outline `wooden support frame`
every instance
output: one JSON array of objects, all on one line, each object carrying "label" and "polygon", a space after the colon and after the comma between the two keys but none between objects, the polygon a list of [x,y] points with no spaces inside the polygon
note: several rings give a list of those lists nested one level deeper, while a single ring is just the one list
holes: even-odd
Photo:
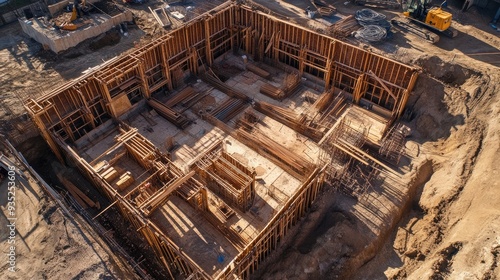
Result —
[{"label": "wooden support frame", "polygon": [[[112,200],[122,213],[141,233],[166,267],[200,279],[228,279],[232,277],[248,278],[270,252],[275,249],[291,227],[301,218],[316,198],[322,183],[323,171],[304,160],[294,158],[283,161],[286,149],[282,148],[280,154],[271,154],[255,142],[248,144],[304,182],[254,239],[249,241],[234,259],[217,275],[210,275],[198,266],[195,262],[149,219],[149,215],[180,187],[194,180],[193,171],[183,172],[169,162],[168,157],[159,153],[154,145],[133,129],[125,129],[113,149],[127,149],[129,156],[139,163],[153,177],[169,173],[161,180],[164,185],[140,207],[132,204],[128,197],[122,195],[73,150],[67,144],[73,144],[92,130],[97,129],[109,118],[120,119],[122,115],[113,104],[116,99],[133,91],[135,95],[127,98],[148,99],[155,92],[162,89],[176,90],[177,78],[192,74],[197,75],[202,64],[213,65],[216,59],[232,49],[245,50],[247,54],[260,59],[294,67],[300,75],[312,75],[325,81],[325,90],[335,87],[353,95],[356,104],[366,100],[390,110],[394,119],[401,116],[418,77],[418,69],[406,65],[254,10],[250,7],[229,2],[218,9],[206,14],[127,54],[112,59],[91,72],[35,100],[26,100],[25,107],[47,143],[60,161],[70,158],[82,172]],[[208,118],[235,137],[243,140],[253,138],[269,146],[275,145],[258,134],[241,131],[232,132],[223,122]],[[224,158],[229,164],[221,160],[218,169],[233,165],[227,173],[236,178],[241,170],[231,158]],[[208,190],[202,188],[187,200],[193,201],[203,196]],[[247,189],[251,189],[255,181],[255,174],[246,174],[240,178],[252,178]],[[248,101],[248,97],[228,88],[235,97]],[[360,155],[360,159],[384,165],[373,158]],[[251,191],[243,195],[246,200],[244,209],[248,209]],[[199,210],[208,207],[205,200]],[[217,176],[227,182],[233,180]],[[295,160],[306,164],[299,166]]]}]

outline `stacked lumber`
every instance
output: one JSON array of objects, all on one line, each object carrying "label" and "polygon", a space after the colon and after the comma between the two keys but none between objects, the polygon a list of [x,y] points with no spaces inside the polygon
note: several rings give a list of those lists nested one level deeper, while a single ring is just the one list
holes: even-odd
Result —
[{"label": "stacked lumber", "polygon": [[133,184],[135,180],[134,179],[130,171],[128,171],[121,175],[118,180],[115,184],[116,188],[120,191],[122,191],[126,189],[128,187]]},{"label": "stacked lumber", "polygon": [[331,117],[338,118],[347,106],[346,99],[342,92],[339,92],[332,101],[328,103],[329,105],[325,110],[319,121],[321,124],[324,120],[328,121],[328,117]]},{"label": "stacked lumber", "polygon": [[282,122],[291,122],[289,123],[296,121],[299,117],[299,115],[292,110],[287,108],[283,108],[266,102],[261,101],[255,103],[255,108],[262,113],[278,121]]},{"label": "stacked lumber", "polygon": [[295,177],[301,179],[305,178],[315,169],[315,165],[309,162],[309,161],[286,148],[271,139],[258,130],[253,130],[252,132],[248,132],[242,129],[238,129],[236,133],[237,139],[243,143],[267,158]]},{"label": "stacked lumber", "polygon": [[353,32],[357,30],[361,27],[356,20],[353,15],[351,15],[347,17],[338,21],[337,23],[333,25],[331,30],[333,37],[340,38],[345,38],[350,36]]},{"label": "stacked lumber", "polygon": [[245,108],[245,103],[243,100],[234,98],[230,98],[224,102],[220,105],[213,111],[212,110],[211,115],[221,121],[226,122],[238,114],[241,110]]},{"label": "stacked lumber", "polygon": [[285,96],[285,92],[281,89],[274,86],[268,83],[264,83],[260,88],[260,93],[261,93],[270,97],[274,99],[280,100],[284,98]]},{"label": "stacked lumber", "polygon": [[300,86],[300,78],[299,73],[294,72],[287,74],[284,80],[282,88],[278,88],[268,83],[263,84],[260,89],[260,93],[268,96],[274,99],[281,100],[292,95]]},{"label": "stacked lumber", "polygon": [[299,87],[301,79],[300,78],[299,74],[297,72],[293,72],[291,73],[286,75],[284,83],[283,90],[285,93],[285,97],[288,97],[292,95]]},{"label": "stacked lumber", "polygon": [[243,93],[240,92],[234,89],[223,82],[211,71],[210,70],[205,73],[206,74],[201,75],[202,80],[207,83],[211,85],[224,93],[232,97],[244,100],[245,101],[250,103],[251,99]]},{"label": "stacked lumber", "polygon": [[332,16],[336,11],[336,8],[330,7],[318,7],[318,12],[321,16],[326,17]]},{"label": "stacked lumber", "polygon": [[136,160],[140,164],[145,168],[150,168],[151,164],[150,160],[152,160],[156,158],[155,150],[155,146],[140,135],[140,134],[136,134],[129,138],[120,138],[124,135],[121,135],[118,139],[119,142],[123,142],[127,150]]},{"label": "stacked lumber", "polygon": [[293,111],[289,109],[277,106],[264,102],[255,102],[255,108],[260,112],[287,126],[304,135],[314,140],[315,141],[319,141],[323,136],[323,132],[313,127],[309,126],[306,122],[306,116],[297,114]]},{"label": "stacked lumber", "polygon": [[331,90],[330,90],[322,93],[318,99],[316,100],[312,106],[314,108],[320,112],[323,112],[330,103],[332,99],[334,96],[334,92]]},{"label": "stacked lumber", "polygon": [[246,69],[251,72],[252,72],[257,75],[261,77],[266,79],[270,79],[271,78],[271,74],[263,69],[253,64],[247,64]]},{"label": "stacked lumber", "polygon": [[171,109],[159,101],[153,98],[148,100],[147,99],[147,104],[153,108],[157,113],[178,127],[182,129],[186,128],[190,123],[190,121],[183,115]]},{"label": "stacked lumber", "polygon": [[195,91],[191,86],[188,86],[178,93],[169,99],[164,103],[167,107],[171,108],[179,104],[183,105],[189,102],[189,100],[190,100],[198,95]]},{"label": "stacked lumber", "polygon": [[116,179],[119,175],[118,171],[113,167],[112,166],[102,172],[101,174],[105,181],[109,183],[110,183]]},{"label": "stacked lumber", "polygon": [[186,201],[187,201],[191,200],[194,196],[198,194],[203,185],[195,179],[191,177],[191,179],[187,181],[179,187],[176,191],[176,193]]}]

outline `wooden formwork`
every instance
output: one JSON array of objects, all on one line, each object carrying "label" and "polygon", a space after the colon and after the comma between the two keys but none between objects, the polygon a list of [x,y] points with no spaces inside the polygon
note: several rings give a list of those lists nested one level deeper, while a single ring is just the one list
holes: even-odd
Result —
[{"label": "wooden formwork", "polygon": [[[183,26],[128,54],[115,58],[77,80],[63,86],[36,100],[27,100],[25,105],[41,129],[57,134],[70,144],[109,118],[117,118],[129,110],[141,99],[150,97],[153,92],[165,87],[171,91],[185,75],[198,74],[200,65],[212,65],[214,59],[233,49],[242,49],[255,58],[268,59],[295,67],[300,74],[307,73],[314,75],[324,80],[327,89],[334,86],[354,95],[354,103],[359,103],[362,99],[387,109],[396,118],[402,114],[404,107],[418,75],[418,70],[398,62],[275,18],[243,6],[232,4],[226,4],[218,11],[214,11],[201,16]],[[49,134],[41,132],[47,142],[51,142]],[[50,145],[55,150],[57,145]]]},{"label": "wooden formwork", "polygon": [[[182,84],[185,76],[202,74],[220,57],[233,50],[242,50],[253,59],[285,64],[296,69],[299,78],[306,73],[324,80],[326,93],[342,91],[352,96],[355,104],[363,102],[385,108],[394,120],[401,115],[418,76],[417,69],[268,15],[234,3],[227,3],[216,9],[204,14],[148,44],[134,49],[131,53],[114,58],[76,80],[64,85],[37,99],[26,100],[25,106],[46,141],[60,160],[70,160],[115,203],[120,211],[142,234],[173,277],[174,270],[191,279],[247,279],[271,251],[277,248],[290,228],[302,217],[315,199],[324,179],[324,171],[299,156],[290,155],[289,151],[256,132],[248,132],[242,129],[233,131],[221,120],[226,120],[225,116],[206,116],[207,119],[288,171],[302,182],[299,188],[272,217],[253,240],[239,240],[234,232],[220,224],[208,210],[207,199],[211,192],[196,177],[193,170],[184,172],[171,163],[167,155],[160,153],[154,145],[136,131],[124,125],[116,144],[107,151],[118,160],[120,156],[127,156],[142,167],[147,175],[124,192],[119,190],[111,183],[121,177],[104,176],[95,169],[98,160],[89,163],[79,155],[73,147],[90,132],[102,129],[112,118],[114,123],[160,90],[172,91]],[[183,199],[233,242],[240,252],[218,275],[211,275],[205,271],[163,231],[150,218],[152,213],[173,194]],[[252,178],[242,198],[242,210],[248,209],[255,191],[251,186],[255,181],[255,175],[249,174],[232,158],[222,155],[219,164],[230,162],[217,170],[230,166],[234,173],[243,172],[242,178]],[[204,76],[234,98],[248,103],[250,98],[220,82]],[[317,106],[331,111],[326,101]],[[216,173],[215,169],[208,168],[208,172]],[[328,101],[335,97],[330,93]],[[343,99],[336,103],[343,105]]]},{"label": "wooden formwork", "polygon": [[205,155],[196,162],[197,170],[197,174],[202,177],[208,187],[217,194],[222,196],[229,204],[238,208],[244,212],[250,209],[253,203],[255,196],[255,172],[250,170],[224,151],[220,145],[212,149],[208,150]]},{"label": "wooden formwork", "polygon": [[310,207],[317,196],[323,181],[323,177],[324,173],[317,167],[303,183],[299,189],[273,217],[268,224],[253,241],[246,246],[240,253],[215,279],[248,279],[270,253],[278,247],[292,226],[294,226]]}]

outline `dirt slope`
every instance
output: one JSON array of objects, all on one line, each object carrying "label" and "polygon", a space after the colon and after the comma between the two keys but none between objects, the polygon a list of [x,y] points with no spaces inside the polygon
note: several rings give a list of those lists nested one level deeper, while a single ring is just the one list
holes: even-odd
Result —
[{"label": "dirt slope", "polygon": [[[421,145],[423,155],[432,161],[434,172],[415,199],[412,211],[403,219],[398,229],[388,241],[379,255],[356,275],[357,279],[389,278],[400,279],[497,279],[500,274],[497,257],[500,246],[499,230],[500,202],[497,198],[500,193],[498,182],[498,167],[495,162],[500,154],[499,137],[500,126],[497,118],[500,106],[498,74],[492,74],[487,83],[476,83],[484,93],[474,97],[474,91],[465,91],[472,96],[464,96],[454,87],[446,87],[445,92],[454,95],[444,99],[443,105],[448,108],[447,112],[460,112],[464,114],[463,124],[454,125],[449,136],[426,142]],[[431,108],[425,108],[416,121],[417,130],[425,135],[439,135],[442,123],[448,119],[439,118],[439,114]],[[430,98],[428,94],[421,98]],[[399,262],[398,266],[390,265]]]},{"label": "dirt slope", "polygon": [[[0,279],[113,279],[125,277],[133,277],[131,273],[124,274],[127,270],[119,260],[114,257],[110,256],[111,250],[99,239],[94,237],[98,235],[86,225],[80,223],[66,214],[51,200],[47,196],[33,179],[29,179],[27,184],[22,184],[17,178],[15,182],[16,187],[14,194],[15,209],[12,213],[7,195],[9,178],[4,177],[0,184],[0,192],[4,195],[0,196],[0,220],[2,227],[0,234],[0,244],[2,256],[15,252],[15,272],[9,270],[11,265],[3,256],[0,268]],[[14,225],[16,232],[12,232],[6,225]],[[11,250],[11,245],[16,248]]]}]

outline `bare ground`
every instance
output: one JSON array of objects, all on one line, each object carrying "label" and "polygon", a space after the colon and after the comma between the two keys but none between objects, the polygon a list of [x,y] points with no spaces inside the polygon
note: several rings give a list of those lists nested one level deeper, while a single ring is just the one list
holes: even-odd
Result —
[{"label": "bare ground", "polygon": [[[349,41],[400,61],[422,67],[422,73],[408,105],[413,113],[408,123],[413,132],[407,144],[407,158],[400,164],[406,175],[396,182],[380,183],[369,196],[358,201],[328,190],[300,226],[295,228],[296,235],[289,235],[291,246],[281,248],[281,254],[274,254],[268,261],[268,266],[257,276],[266,279],[390,279],[499,279],[498,257],[500,250],[500,211],[497,157],[499,153],[499,140],[500,43],[499,34],[486,26],[494,11],[471,9],[466,13],[459,12],[460,3],[451,2],[450,8],[454,15],[454,26],[461,33],[454,39],[443,38],[434,46],[412,35],[398,32],[388,41],[371,46],[349,39]],[[161,31],[149,21],[146,6],[135,7],[139,29],[131,26],[129,37],[121,37],[119,44],[104,47],[95,52],[91,51],[84,45],[58,56],[42,51],[39,45],[23,35],[16,24],[1,28],[0,55],[2,69],[0,91],[1,104],[0,119],[7,120],[23,112],[20,99],[47,91],[57,83],[78,77],[82,71],[148,40]],[[87,275],[92,279],[107,273],[102,261],[92,257],[86,262],[59,268],[55,263],[71,263],[73,254],[58,243],[67,241],[77,245],[70,250],[91,252],[81,237],[75,236],[67,239],[57,237],[45,245],[37,238],[29,244],[31,251],[23,251],[31,269],[59,279],[63,274],[72,277]],[[327,29],[320,21],[304,19],[303,9],[309,5],[306,0],[266,1],[255,1],[273,11],[279,16],[325,33]],[[30,221],[26,226],[27,230],[38,223],[37,231],[42,236],[53,237],[48,232],[69,227],[55,210],[50,224],[38,212],[45,204],[32,203]],[[358,7],[344,1],[329,1],[344,15],[352,14]],[[47,255],[42,262],[33,251],[48,255],[46,248],[60,248],[56,259]],[[396,12],[379,10],[391,17]],[[42,275],[25,275],[29,278],[38,278]]]},{"label": "bare ground", "polygon": [[[5,279],[118,279],[126,277],[131,279],[135,278],[131,268],[126,266],[121,260],[114,255],[110,249],[98,236],[88,224],[72,214],[69,215],[58,206],[42,189],[35,179],[31,177],[28,173],[24,173],[28,181],[16,179],[15,184],[17,188],[9,198],[15,197],[9,200],[6,193],[13,190],[9,188],[11,180],[5,178],[0,183],[0,190],[3,194],[0,198],[0,219],[2,226],[0,233],[0,243],[2,256],[15,253],[14,258],[9,257],[9,261],[14,261],[15,273],[8,269],[14,264],[9,262],[4,257],[0,269],[0,278]],[[4,155],[15,161],[8,151],[2,145],[0,149]],[[15,225],[15,235],[11,230],[7,225]],[[9,204],[12,200],[15,204]]]}]

